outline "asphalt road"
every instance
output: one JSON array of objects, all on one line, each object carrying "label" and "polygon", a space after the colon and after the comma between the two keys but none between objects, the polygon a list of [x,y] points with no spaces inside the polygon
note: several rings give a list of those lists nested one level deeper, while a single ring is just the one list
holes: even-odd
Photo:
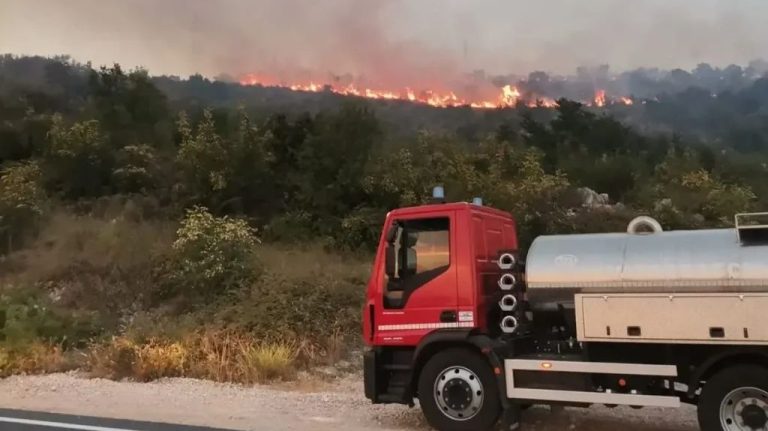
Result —
[{"label": "asphalt road", "polygon": [[[123,382],[87,378],[72,373],[38,376],[15,376],[0,380],[0,422],[0,431],[53,431],[66,430],[89,431],[202,431],[221,430],[263,431],[429,431],[419,409],[398,405],[371,404],[363,395],[363,384],[360,376],[352,375],[327,383],[308,381],[291,385],[245,386],[189,379],[165,379],[149,383]],[[534,406],[523,413],[523,431],[698,431],[694,406],[685,405],[678,409],[647,408],[638,410],[620,406],[612,409],[600,406],[584,409],[568,409],[552,412],[549,408]],[[130,421],[93,418],[96,416],[134,419]],[[31,412],[58,412],[53,414]]]},{"label": "asphalt road", "polygon": [[0,409],[0,430],[5,431],[59,431],[63,430],[84,431],[230,431],[219,428],[212,428],[138,421],[121,420],[84,416],[66,415],[16,410]]}]

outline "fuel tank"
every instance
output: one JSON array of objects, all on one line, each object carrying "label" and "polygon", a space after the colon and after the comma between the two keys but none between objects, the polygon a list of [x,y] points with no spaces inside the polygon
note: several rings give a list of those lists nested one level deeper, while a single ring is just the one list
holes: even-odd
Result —
[{"label": "fuel tank", "polygon": [[565,304],[573,302],[573,295],[577,293],[658,293],[735,292],[768,292],[768,242],[745,243],[738,228],[644,233],[617,233],[541,236],[533,242],[526,260],[526,274],[527,296],[531,303]]}]

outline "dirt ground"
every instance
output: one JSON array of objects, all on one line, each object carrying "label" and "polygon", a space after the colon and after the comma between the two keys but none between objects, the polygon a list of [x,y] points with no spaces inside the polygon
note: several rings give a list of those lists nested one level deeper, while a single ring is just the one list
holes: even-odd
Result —
[{"label": "dirt ground", "polygon": [[[309,379],[291,384],[249,387],[189,379],[166,379],[151,383],[117,382],[99,379],[89,379],[75,373],[40,376],[15,376],[0,381],[0,407],[5,408],[195,425],[211,426],[238,430],[295,431],[309,429],[323,431],[384,430],[427,430],[419,409],[396,405],[372,405],[364,398],[361,377],[348,376],[327,384]],[[694,408],[686,406],[678,410],[593,407],[589,409],[566,409],[553,413],[546,407],[533,407],[524,413],[524,430],[539,431],[579,430],[590,431],[697,431]]]}]

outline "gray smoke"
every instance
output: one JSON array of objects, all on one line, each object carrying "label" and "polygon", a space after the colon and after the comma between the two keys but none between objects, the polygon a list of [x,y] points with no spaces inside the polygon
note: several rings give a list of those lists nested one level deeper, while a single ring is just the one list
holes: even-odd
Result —
[{"label": "gray smoke", "polygon": [[380,85],[447,86],[467,72],[483,69],[490,74],[526,73],[534,69],[566,74],[581,65],[611,64],[611,70],[618,71],[643,66],[690,69],[702,61],[718,65],[743,64],[768,53],[768,2],[757,0],[588,0],[511,1],[507,0],[277,0],[0,0],[0,52],[49,55],[70,54],[77,60],[106,64],[117,61],[128,66],[142,65],[154,73],[187,75],[196,72],[209,76],[258,72],[288,81],[303,78],[326,80],[348,74]]}]

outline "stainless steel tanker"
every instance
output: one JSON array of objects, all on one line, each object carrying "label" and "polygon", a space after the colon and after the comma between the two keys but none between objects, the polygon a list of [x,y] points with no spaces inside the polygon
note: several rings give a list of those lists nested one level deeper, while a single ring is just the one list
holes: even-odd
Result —
[{"label": "stainless steel tanker", "polygon": [[[572,304],[574,293],[683,293],[706,292],[768,292],[768,241],[752,241],[751,238],[763,239],[768,231],[767,225],[741,225],[737,215],[736,228],[662,232],[659,223],[648,217],[638,218],[631,223],[627,233],[540,236],[533,242],[526,260],[526,279],[528,299],[534,304]],[[651,227],[652,233],[642,233],[638,231],[641,226]]]}]

